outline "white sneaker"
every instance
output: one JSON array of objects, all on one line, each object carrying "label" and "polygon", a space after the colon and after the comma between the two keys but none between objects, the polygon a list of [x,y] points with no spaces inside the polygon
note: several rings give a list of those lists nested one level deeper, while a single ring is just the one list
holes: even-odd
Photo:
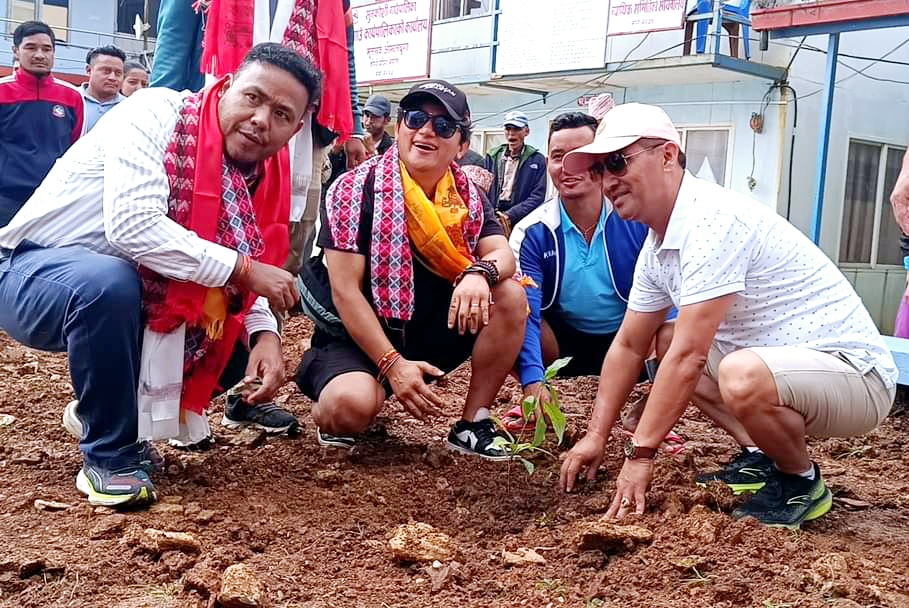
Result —
[{"label": "white sneaker", "polygon": [[84,433],[84,429],[81,421],[78,416],[77,409],[79,404],[79,400],[73,400],[66,405],[62,417],[62,422],[64,427],[68,433],[81,440]]}]

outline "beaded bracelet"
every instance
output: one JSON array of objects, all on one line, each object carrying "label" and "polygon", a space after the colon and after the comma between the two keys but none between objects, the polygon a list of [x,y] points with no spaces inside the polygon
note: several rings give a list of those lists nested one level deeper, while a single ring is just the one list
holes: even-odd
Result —
[{"label": "beaded bracelet", "polygon": [[490,288],[494,287],[499,282],[499,275],[498,270],[495,264],[495,260],[479,260],[460,273],[453,284],[457,286],[467,274],[482,274],[486,280]]}]

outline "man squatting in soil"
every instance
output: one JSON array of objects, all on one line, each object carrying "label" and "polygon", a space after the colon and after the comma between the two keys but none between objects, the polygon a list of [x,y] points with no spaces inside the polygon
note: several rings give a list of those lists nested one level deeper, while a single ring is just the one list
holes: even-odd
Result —
[{"label": "man squatting in soil", "polygon": [[320,95],[320,76],[313,66],[293,50],[271,43],[253,47],[234,76],[227,75],[199,94],[152,88],[125,100],[63,156],[24,207],[0,233],[0,328],[30,348],[68,352],[72,381],[77,397],[84,463],[75,483],[92,504],[113,505],[150,503],[157,497],[149,474],[161,461],[149,444],[137,440],[137,391],[143,323],[164,333],[187,324],[180,408],[201,412],[219,386],[227,388],[247,375],[262,378],[262,386],[246,397],[250,403],[267,404],[284,380],[284,366],[276,321],[268,305],[283,312],[299,299],[292,275],[280,268],[288,252],[289,162],[285,145],[304,125],[304,116]]},{"label": "man squatting in soil", "polygon": [[723,482],[735,492],[757,492],[732,514],[735,518],[752,516],[767,525],[794,528],[829,511],[832,499],[817,465],[809,459],[805,436],[852,436],[869,432],[885,418],[893,404],[897,371],[892,357],[857,294],[828,257],[785,219],[750,198],[692,176],[681,161],[679,133],[662,108],[640,104],[623,104],[608,112],[593,143],[568,153],[564,161],[567,168],[576,173],[596,162],[604,163],[603,190],[620,216],[651,227],[637,263],[626,314],[604,362],[600,385],[586,436],[567,454],[561,470],[560,487],[571,492],[580,473],[593,480],[614,420],[633,386],[669,307],[679,311],[671,341],[658,369],[648,403],[631,441],[625,445],[625,458],[608,516],[643,513],[657,446],[691,401],[738,442],[742,451],[720,471],[699,475],[698,483]]},{"label": "man squatting in soil", "polygon": [[415,85],[401,101],[396,126],[396,145],[336,180],[326,196],[318,244],[326,254],[311,259],[304,271],[304,307],[315,299],[325,314],[317,320],[311,348],[305,354],[295,378],[303,393],[315,402],[312,411],[320,444],[351,448],[357,434],[364,432],[383,407],[388,393],[394,393],[407,411],[420,420],[445,405],[426,382],[472,358],[472,374],[462,416],[448,434],[449,447],[492,460],[508,460],[509,454],[494,443],[497,433],[488,409],[515,361],[522,342],[528,305],[522,286],[512,279],[516,263],[490,203],[454,162],[470,133],[470,111],[465,93],[445,81],[435,80]]}]

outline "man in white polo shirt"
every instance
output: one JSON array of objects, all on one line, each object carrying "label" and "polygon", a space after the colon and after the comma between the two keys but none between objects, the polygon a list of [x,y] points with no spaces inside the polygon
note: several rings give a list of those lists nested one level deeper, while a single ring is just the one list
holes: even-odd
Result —
[{"label": "man in white polo shirt", "polygon": [[833,500],[807,450],[805,436],[853,436],[871,431],[888,415],[895,394],[896,365],[857,294],[826,255],[783,218],[750,198],[686,173],[678,132],[662,109],[641,104],[624,104],[606,114],[595,142],[568,154],[564,162],[575,173],[597,161],[604,164],[603,190],[621,217],[644,223],[651,228],[637,263],[627,313],[606,357],[602,374],[613,381],[600,387],[586,436],[568,454],[561,469],[560,486],[570,492],[580,472],[592,480],[614,422],[650,350],[652,338],[672,305],[679,309],[671,345],[662,360],[643,416],[625,450],[626,457],[608,515],[621,517],[633,510],[642,514],[657,447],[691,401],[738,442],[742,452],[720,471],[698,475],[698,483],[723,482],[737,492],[757,492],[732,514],[735,518],[751,516],[768,525],[793,529],[828,512]]}]

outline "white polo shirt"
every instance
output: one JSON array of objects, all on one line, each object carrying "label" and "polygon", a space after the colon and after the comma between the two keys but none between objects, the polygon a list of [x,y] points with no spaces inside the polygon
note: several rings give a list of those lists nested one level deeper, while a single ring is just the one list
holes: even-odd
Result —
[{"label": "white polo shirt", "polygon": [[737,295],[725,319],[720,323],[714,341],[723,356],[746,347],[800,346],[824,352],[839,352],[864,374],[875,368],[888,388],[896,385],[897,371],[894,360],[858,295],[832,261],[801,232],[772,210],[746,196],[695,177],[686,172],[662,243],[651,229],[637,262],[628,308],[642,313],[695,304],[733,293]]}]

